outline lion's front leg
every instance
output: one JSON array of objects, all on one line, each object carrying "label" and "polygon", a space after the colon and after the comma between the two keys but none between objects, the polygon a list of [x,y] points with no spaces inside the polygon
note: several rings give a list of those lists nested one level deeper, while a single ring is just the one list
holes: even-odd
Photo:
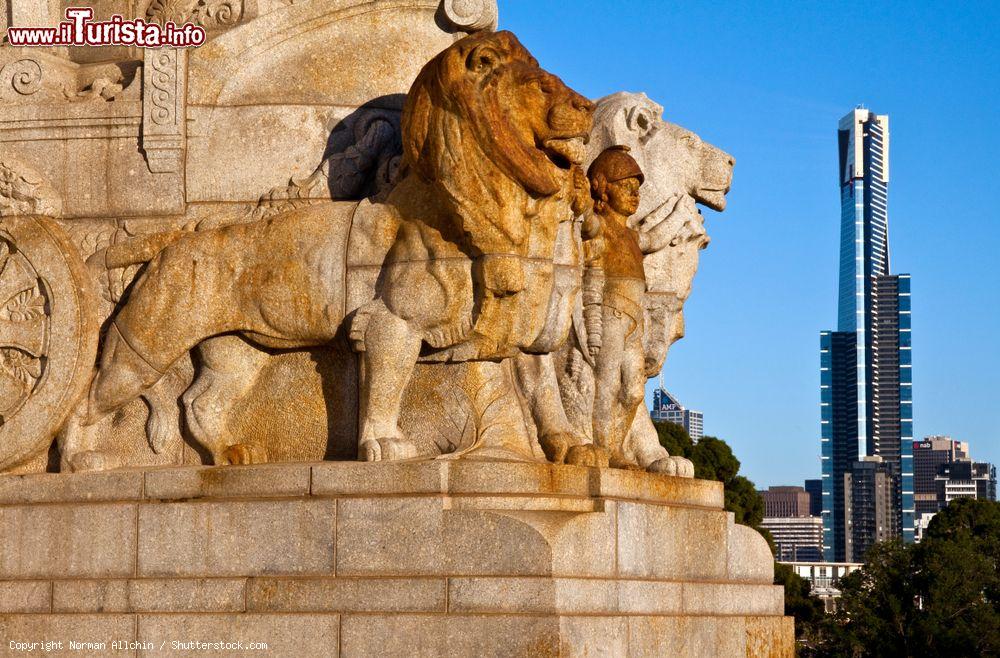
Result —
[{"label": "lion's front leg", "polygon": [[419,353],[422,340],[421,335],[406,321],[393,314],[381,300],[376,300],[358,311],[351,328],[351,339],[356,349],[362,352],[361,395],[361,432],[359,442],[359,459],[366,461],[395,460],[416,457],[416,446],[404,437],[398,425],[400,410],[404,393],[412,375]]}]

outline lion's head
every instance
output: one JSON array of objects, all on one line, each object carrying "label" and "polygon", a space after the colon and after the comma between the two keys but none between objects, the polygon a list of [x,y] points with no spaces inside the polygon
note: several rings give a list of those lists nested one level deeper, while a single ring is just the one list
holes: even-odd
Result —
[{"label": "lion's head", "polygon": [[516,186],[535,198],[552,196],[566,189],[573,166],[581,164],[592,123],[593,103],[567,87],[559,78],[543,70],[511,32],[480,32],[461,39],[431,60],[419,73],[407,97],[401,122],[405,170],[417,173],[424,181],[444,187],[453,202],[473,213],[478,206],[504,204],[503,195],[517,195]]},{"label": "lion's head", "polygon": [[639,232],[640,245],[644,253],[644,267],[648,289],[645,305],[648,317],[645,349],[647,376],[654,376],[661,369],[670,345],[683,336],[683,305],[690,293],[699,258],[699,253],[709,242],[702,216],[695,205],[699,203],[718,211],[724,210],[731,183],[734,160],[730,155],[703,141],[692,132],[662,119],[663,108],[642,94],[620,92],[598,100],[588,156],[594,157],[609,145],[618,144],[629,146],[633,155],[645,173],[646,179],[640,191],[640,207],[629,223]]}]

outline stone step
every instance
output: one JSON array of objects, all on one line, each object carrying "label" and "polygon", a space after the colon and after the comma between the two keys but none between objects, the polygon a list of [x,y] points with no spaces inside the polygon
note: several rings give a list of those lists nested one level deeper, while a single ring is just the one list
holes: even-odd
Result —
[{"label": "stone step", "polygon": [[41,580],[0,581],[0,613],[81,613],[172,613],[191,612],[240,613],[244,612],[295,613],[325,612],[360,613],[398,612],[403,613],[538,613],[568,615],[625,614],[629,615],[726,614],[780,615],[783,610],[782,587],[772,585],[729,583],[529,577],[256,577],[248,578],[180,578]]}]

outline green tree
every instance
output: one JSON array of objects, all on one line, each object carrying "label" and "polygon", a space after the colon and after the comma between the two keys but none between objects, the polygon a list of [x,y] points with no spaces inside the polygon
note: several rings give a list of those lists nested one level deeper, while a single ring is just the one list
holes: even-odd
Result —
[{"label": "green tree", "polygon": [[922,542],[915,547],[917,567],[913,577],[919,589],[923,611],[919,626],[923,655],[977,656],[1000,656],[1000,503],[982,500],[964,498],[953,501],[933,518]]},{"label": "green tree", "polygon": [[774,573],[774,584],[782,585],[784,589],[785,614],[794,617],[796,637],[800,644],[810,645],[814,643],[817,633],[815,629],[816,625],[825,619],[825,610],[823,602],[816,597],[810,596],[811,586],[809,581],[799,576],[790,565],[775,562]]},{"label": "green tree", "polygon": [[760,529],[764,513],[764,503],[753,482],[739,474],[740,463],[726,442],[718,438],[706,435],[695,444],[683,427],[677,424],[668,422],[654,422],[660,442],[671,455],[682,456],[693,461],[696,478],[720,481],[724,484],[725,509],[734,513],[736,522],[755,528],[764,535],[773,546],[769,533]]},{"label": "green tree", "polygon": [[911,656],[915,658],[1000,656],[1000,503],[973,499],[956,499],[934,517],[920,545],[905,545],[897,541],[875,544],[866,555],[864,568],[840,579],[839,588],[842,593],[836,616],[820,624],[819,637],[807,655],[872,657]]}]

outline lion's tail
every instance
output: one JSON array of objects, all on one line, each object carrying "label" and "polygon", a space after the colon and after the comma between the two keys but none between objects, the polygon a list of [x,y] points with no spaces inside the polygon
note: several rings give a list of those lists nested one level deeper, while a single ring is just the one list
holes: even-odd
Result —
[{"label": "lion's tail", "polygon": [[133,265],[146,263],[156,257],[162,250],[178,241],[182,237],[189,234],[188,230],[175,230],[138,237],[127,241],[111,245],[104,250],[96,253],[87,261],[92,264],[95,260],[106,269],[124,268]]}]

